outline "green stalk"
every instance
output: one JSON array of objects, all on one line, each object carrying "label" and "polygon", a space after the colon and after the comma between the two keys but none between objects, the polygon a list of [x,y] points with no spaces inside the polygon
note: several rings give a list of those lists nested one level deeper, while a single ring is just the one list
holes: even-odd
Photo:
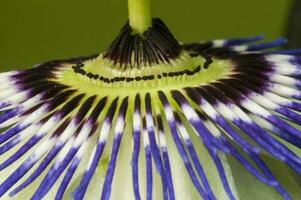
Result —
[{"label": "green stalk", "polygon": [[128,0],[129,18],[129,23],[135,33],[141,34],[148,29],[152,25],[151,8],[151,0]]}]

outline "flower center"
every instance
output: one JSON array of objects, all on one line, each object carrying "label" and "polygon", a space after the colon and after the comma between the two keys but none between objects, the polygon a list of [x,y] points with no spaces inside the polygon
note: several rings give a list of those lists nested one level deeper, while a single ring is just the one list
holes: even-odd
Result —
[{"label": "flower center", "polygon": [[132,68],[149,67],[154,65],[167,64],[171,64],[172,61],[177,59],[181,56],[182,48],[178,42],[171,33],[165,25],[160,19],[153,19],[151,28],[150,27],[141,34],[135,32],[135,30],[131,27],[129,23],[124,26],[117,37],[110,46],[101,57],[110,61],[122,69]]},{"label": "flower center", "polygon": [[68,66],[69,70],[61,70],[60,77],[66,82],[64,73],[75,73],[77,74],[73,80],[68,80],[71,85],[75,83],[74,81],[80,82],[84,85],[85,81],[89,86],[93,82],[98,89],[100,85],[105,88],[115,88],[119,89],[125,87],[130,87],[133,89],[155,88],[174,87],[179,84],[185,84],[190,85],[193,83],[207,82],[218,78],[225,75],[225,71],[220,63],[214,64],[212,58],[204,56],[195,56],[184,50],[161,20],[154,19],[152,25],[142,34],[136,34],[128,23],[124,26],[117,37],[106,51],[102,54],[93,58],[85,59],[72,66]]}]

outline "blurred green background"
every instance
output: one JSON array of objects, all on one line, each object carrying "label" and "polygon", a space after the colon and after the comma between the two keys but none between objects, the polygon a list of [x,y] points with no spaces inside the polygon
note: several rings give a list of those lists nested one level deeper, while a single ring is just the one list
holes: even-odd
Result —
[{"label": "blurred green background", "polygon": [[[127,19],[127,0],[30,0],[22,1],[0,0],[0,71],[25,67],[45,61],[58,58],[66,58],[81,55],[88,55],[103,51],[111,42]],[[205,40],[216,38],[225,38],[263,34],[270,40],[284,35],[292,0],[206,0],[153,0],[153,15],[162,18],[180,41],[187,42]]]}]

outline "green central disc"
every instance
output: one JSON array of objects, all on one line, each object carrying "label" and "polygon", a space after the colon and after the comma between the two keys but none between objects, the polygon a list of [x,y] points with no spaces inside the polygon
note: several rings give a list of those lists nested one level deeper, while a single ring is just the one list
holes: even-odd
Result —
[{"label": "green central disc", "polygon": [[128,23],[121,30],[118,36],[104,53],[96,57],[85,60],[74,65],[66,64],[66,66],[61,66],[55,77],[59,79],[60,83],[75,87],[79,89],[92,94],[97,94],[102,93],[119,95],[124,94],[150,91],[178,89],[189,86],[193,86],[205,84],[222,78],[230,74],[231,70],[229,61],[217,60],[200,55],[196,56],[189,53],[184,50],[161,20],[154,18],[152,27],[145,31],[142,35],[134,33]]}]

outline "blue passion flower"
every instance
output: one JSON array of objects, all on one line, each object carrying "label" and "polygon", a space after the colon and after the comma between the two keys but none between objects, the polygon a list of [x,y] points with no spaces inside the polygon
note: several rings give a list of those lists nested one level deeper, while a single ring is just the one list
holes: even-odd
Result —
[{"label": "blue passion flower", "polygon": [[[253,199],[256,195],[244,193],[251,191],[252,183],[243,193],[239,187],[250,174],[254,177],[254,185],[262,187],[267,186],[271,188],[262,199],[294,199],[301,194],[297,179],[301,172],[300,148],[301,144],[301,89],[301,58],[298,50],[274,51],[266,50],[286,43],[282,38],[272,42],[260,43],[261,37],[219,40],[186,44],[179,43],[161,20],[150,18],[149,0],[129,0],[129,21],[123,28],[107,50],[99,55],[47,62],[25,70],[5,72],[0,74],[0,166],[0,199],[21,198],[36,200],[47,199],[100,199],[104,200],[113,199],[162,199],[166,200],[185,199],[224,200],[247,199],[246,195]],[[279,170],[288,168],[295,181],[288,175],[279,181],[277,171],[273,171],[266,158],[273,159],[275,163],[283,165]],[[233,162],[244,169],[233,168]],[[286,187],[288,180],[293,187]]]}]

